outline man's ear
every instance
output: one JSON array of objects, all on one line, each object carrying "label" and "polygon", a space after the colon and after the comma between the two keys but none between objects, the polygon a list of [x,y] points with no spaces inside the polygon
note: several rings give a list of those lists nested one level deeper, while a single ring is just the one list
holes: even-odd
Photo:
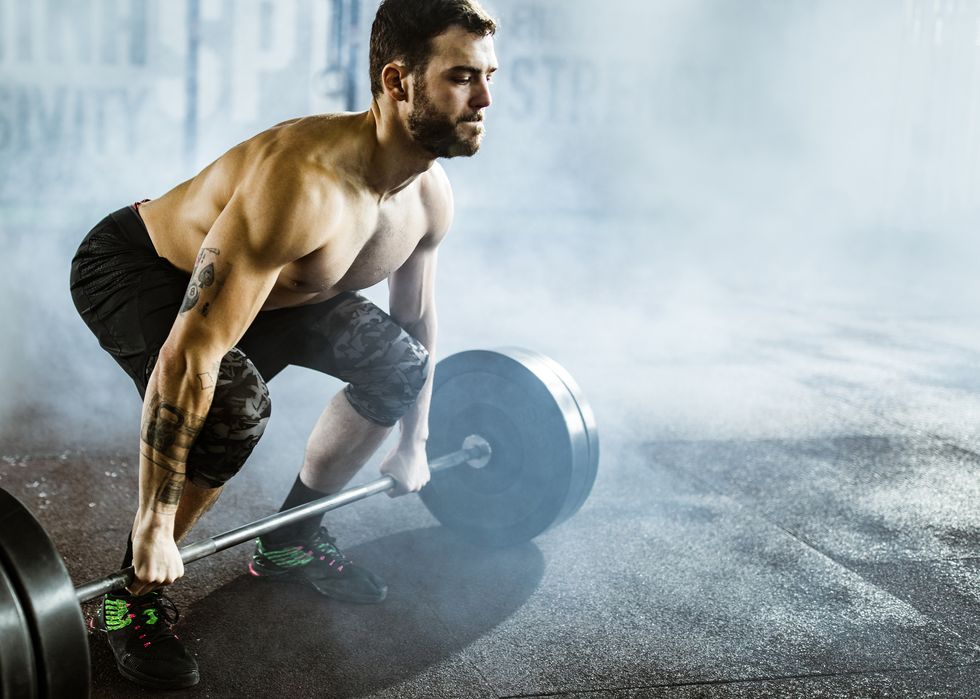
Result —
[{"label": "man's ear", "polygon": [[384,66],[382,73],[382,85],[385,92],[395,101],[407,101],[408,97],[407,86],[406,82],[410,72],[405,65],[392,62]]}]

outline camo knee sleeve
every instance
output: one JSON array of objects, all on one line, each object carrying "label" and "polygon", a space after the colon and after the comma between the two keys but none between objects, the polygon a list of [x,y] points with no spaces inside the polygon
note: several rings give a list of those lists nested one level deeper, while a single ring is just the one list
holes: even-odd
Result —
[{"label": "camo knee sleeve", "polygon": [[384,312],[371,303],[360,303],[352,312],[349,321],[333,344],[334,359],[340,376],[349,383],[346,389],[346,395],[353,408],[364,417],[382,426],[392,426],[413,406],[426,380],[429,355],[425,347]]},{"label": "camo knee sleeve", "polygon": [[241,350],[235,347],[224,356],[220,368],[213,401],[204,425],[188,457],[188,479],[196,485],[206,488],[220,487],[240,470],[262,435],[271,413],[271,402],[266,384],[256,368]]}]

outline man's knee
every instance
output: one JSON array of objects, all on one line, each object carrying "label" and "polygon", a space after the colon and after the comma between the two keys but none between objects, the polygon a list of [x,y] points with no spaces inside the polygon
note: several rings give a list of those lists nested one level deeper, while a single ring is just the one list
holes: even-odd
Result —
[{"label": "man's knee", "polygon": [[392,426],[414,405],[425,383],[428,373],[429,353],[421,342],[403,330],[383,354],[383,361],[376,361],[358,372],[346,389],[346,395],[353,408],[364,417],[382,426]]},{"label": "man's knee", "polygon": [[264,380],[254,365],[240,349],[234,348],[223,357],[210,411],[188,459],[188,479],[197,486],[213,488],[221,486],[239,471],[260,439],[271,414],[271,400]]}]

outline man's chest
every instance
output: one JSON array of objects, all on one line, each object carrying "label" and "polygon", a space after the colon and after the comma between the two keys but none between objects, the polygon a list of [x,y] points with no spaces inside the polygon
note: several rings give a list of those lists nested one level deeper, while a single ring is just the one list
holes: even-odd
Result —
[{"label": "man's chest", "polygon": [[384,206],[375,211],[367,211],[349,218],[346,226],[329,237],[325,244],[312,253],[286,266],[281,273],[277,287],[301,293],[337,292],[367,288],[381,282],[406,262],[428,230],[427,219],[421,206],[408,201],[391,206]]}]

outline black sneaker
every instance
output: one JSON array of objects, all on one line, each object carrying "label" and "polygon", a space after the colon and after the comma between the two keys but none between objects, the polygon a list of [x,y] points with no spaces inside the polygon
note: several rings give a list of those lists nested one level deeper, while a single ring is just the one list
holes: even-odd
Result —
[{"label": "black sneaker", "polygon": [[342,601],[366,604],[382,602],[387,595],[387,585],[380,577],[356,564],[336,547],[334,538],[330,537],[325,527],[321,527],[307,542],[291,542],[275,548],[268,547],[258,538],[255,552],[249,564],[249,571],[252,576],[276,580],[304,582],[311,585],[322,594]]},{"label": "black sneaker", "polygon": [[173,632],[173,626],[179,618],[179,613],[171,600],[160,592],[155,591],[142,596],[107,594],[94,617],[93,626],[106,633],[120,673],[128,679],[144,687],[159,689],[172,689],[189,687],[199,683],[199,672],[197,662],[186,650],[180,640]]}]

